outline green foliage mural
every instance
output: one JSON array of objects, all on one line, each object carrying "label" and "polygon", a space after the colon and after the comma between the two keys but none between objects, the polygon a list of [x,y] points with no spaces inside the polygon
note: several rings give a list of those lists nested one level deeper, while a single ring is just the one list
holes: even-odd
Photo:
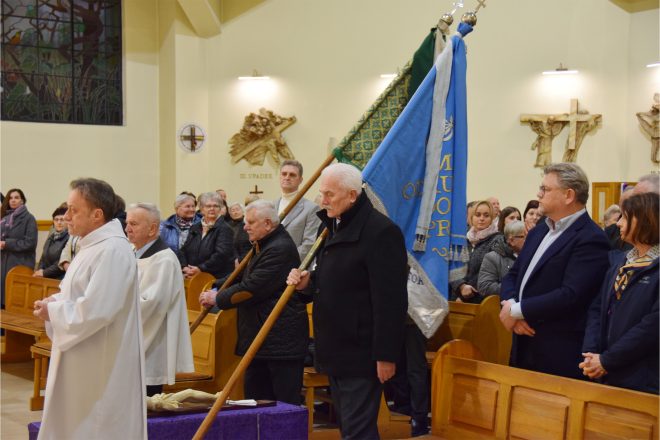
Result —
[{"label": "green foliage mural", "polygon": [[52,122],[109,125],[123,125],[121,0],[2,0],[1,7],[2,20],[1,97],[1,116],[3,120],[38,122]]}]

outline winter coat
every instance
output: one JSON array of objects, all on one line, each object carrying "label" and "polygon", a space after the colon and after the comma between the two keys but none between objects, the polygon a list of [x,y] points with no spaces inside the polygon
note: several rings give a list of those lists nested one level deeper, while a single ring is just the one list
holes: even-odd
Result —
[{"label": "winter coat", "polygon": [[38,233],[36,221],[33,215],[25,208],[15,215],[12,228],[0,231],[5,242],[5,247],[0,253],[1,269],[1,287],[0,285],[2,309],[5,303],[5,282],[8,271],[14,267],[21,265],[34,269],[36,262],[36,252]]},{"label": "winter coat", "polygon": [[477,289],[481,296],[485,297],[489,295],[499,295],[501,287],[501,282],[503,278],[510,269],[515,261],[516,257],[510,246],[503,240],[494,240],[492,247],[493,250],[484,256],[479,272]]},{"label": "winter coat", "polygon": [[[490,252],[496,247],[500,247],[506,245],[503,235],[498,232],[487,237],[476,244],[473,249],[468,262],[466,274],[464,278],[451,282],[452,301],[459,297],[460,285],[467,284],[478,290],[478,284],[479,272],[485,255]],[[463,299],[464,302],[473,303],[481,303],[487,294],[479,292],[469,299]]]},{"label": "winter coat", "polygon": [[[219,309],[228,309],[236,307],[238,316],[237,322],[238,334],[236,354],[240,356],[244,355],[286,288],[286,280],[291,269],[299,266],[300,261],[296,245],[281,225],[255,244],[255,251],[240,280],[219,293],[215,299]],[[305,305],[295,293],[286,305],[255,357],[257,359],[301,360],[306,356],[309,334],[309,323]],[[217,289],[224,283],[225,279],[219,279],[213,285]]]},{"label": "winter coat", "polygon": [[231,229],[222,218],[218,218],[214,225],[210,227],[206,235],[202,238],[202,223],[198,223],[192,226],[186,241],[181,248],[178,256],[182,267],[189,265],[198,267],[201,271],[209,273],[218,278],[222,278],[231,273],[234,268],[233,234]]},{"label": "winter coat", "polygon": [[43,274],[44,278],[62,279],[65,273],[59,266],[59,262],[62,251],[68,240],[69,236],[68,232],[65,229],[59,237],[55,238],[55,234],[48,235],[49,236],[44,244],[42,253],[38,268],[43,270]]},{"label": "winter coat", "polygon": [[[160,236],[163,241],[174,251],[177,256],[179,256],[179,241],[180,229],[176,221],[176,216],[177,215],[173,214],[165,220],[161,221],[160,228]],[[201,221],[196,215],[193,220],[193,225],[198,223]]]},{"label": "winter coat", "polygon": [[339,224],[322,210],[317,213],[323,224],[331,231],[322,250],[317,255],[317,265],[307,290],[313,295],[313,316],[317,369],[330,376],[358,377],[374,377],[376,373],[376,361],[397,362],[402,349],[407,310],[407,255],[403,236],[398,226],[385,216],[376,210],[363,192],[352,207],[342,214]]},{"label": "winter coat", "polygon": [[582,352],[600,353],[600,362],[607,373],[601,380],[605,384],[641,391],[658,394],[659,390],[659,274],[657,257],[651,265],[636,272],[632,277],[622,294],[620,300],[616,299],[613,286],[620,267],[626,263],[626,255],[618,253],[604,280],[600,293],[594,300],[589,310],[587,324]]},{"label": "winter coat", "polygon": [[239,261],[243,261],[242,260],[252,247],[247,233],[244,229],[244,220],[243,218],[239,221],[231,219],[226,223],[233,229],[234,235],[234,250],[235,256]]}]

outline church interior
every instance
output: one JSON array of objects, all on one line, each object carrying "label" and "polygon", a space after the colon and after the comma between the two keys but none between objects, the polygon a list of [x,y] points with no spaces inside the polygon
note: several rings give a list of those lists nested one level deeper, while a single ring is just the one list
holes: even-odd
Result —
[{"label": "church interior", "polygon": [[[239,154],[233,144],[248,115],[264,110],[280,117],[278,137],[286,143],[285,151],[305,166],[304,179],[310,176],[410,60],[424,38],[444,13],[455,10],[452,33],[464,12],[479,8],[475,30],[466,37],[468,138],[467,200],[481,200],[495,195],[504,205],[522,207],[535,196],[543,173],[538,164],[562,161],[571,135],[568,123],[543,148],[536,122],[598,114],[574,152],[574,161],[584,169],[592,185],[636,181],[639,176],[658,172],[657,108],[660,89],[660,22],[658,0],[467,0],[461,1],[401,0],[121,0],[122,54],[122,123],[115,125],[28,122],[3,119],[0,123],[0,189],[21,188],[40,226],[38,251],[47,237],[51,211],[66,199],[70,180],[87,176],[106,180],[128,203],[151,202],[159,206],[164,219],[174,212],[174,198],[183,191],[198,193],[224,188],[228,202],[242,202],[252,193],[271,201],[280,196],[278,173],[282,150],[270,145],[260,149],[261,155]],[[2,363],[1,438],[25,438],[27,423],[40,419],[41,411],[30,411],[28,401],[33,392],[33,362]],[[651,112],[655,106],[655,134],[646,131],[636,114]],[[595,221],[607,206],[603,197],[594,213],[591,199],[587,207]],[[394,426],[383,438],[400,438],[405,432]],[[339,438],[335,432],[314,434],[309,438]],[[549,411],[560,411],[557,401],[543,401]],[[306,198],[313,199],[319,189],[316,183]]]}]

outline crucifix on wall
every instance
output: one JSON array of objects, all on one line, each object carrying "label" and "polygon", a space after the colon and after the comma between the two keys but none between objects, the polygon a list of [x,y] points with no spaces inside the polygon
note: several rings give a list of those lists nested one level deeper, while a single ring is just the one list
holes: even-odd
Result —
[{"label": "crucifix on wall", "polygon": [[660,163],[659,151],[660,149],[660,128],[659,124],[660,104],[660,94],[656,93],[654,95],[654,102],[651,108],[648,112],[639,112],[636,114],[640,124],[641,129],[650,137],[652,143],[651,156],[652,163]]},{"label": "crucifix on wall", "polygon": [[520,118],[521,122],[528,123],[537,136],[531,148],[537,150],[537,157],[534,167],[544,167],[552,162],[552,141],[563,129],[567,124],[569,127],[569,134],[566,144],[563,158],[563,162],[575,162],[579,149],[586,134],[594,129],[602,119],[602,114],[590,114],[585,110],[580,110],[578,100],[571,98],[571,108],[570,113],[554,114],[523,114]]}]

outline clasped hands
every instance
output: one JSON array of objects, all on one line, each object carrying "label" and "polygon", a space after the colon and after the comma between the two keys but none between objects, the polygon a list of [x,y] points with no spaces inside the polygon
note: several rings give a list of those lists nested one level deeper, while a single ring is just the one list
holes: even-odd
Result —
[{"label": "clasped hands", "polygon": [[35,301],[33,305],[34,310],[33,313],[34,316],[41,319],[45,321],[50,321],[50,319],[47,304],[56,300],[52,295],[41,300]]},{"label": "clasped hands", "polygon": [[584,375],[592,379],[596,379],[603,376],[608,373],[603,367],[600,361],[600,354],[596,353],[586,352],[588,353],[582,353],[582,356],[584,356],[584,361],[579,364],[579,368],[582,369]]},{"label": "clasped hands", "polygon": [[535,330],[523,319],[519,319],[511,316],[511,302],[505,300],[501,301],[502,308],[499,315],[500,320],[505,328],[509,331],[514,333],[518,335],[523,335],[533,337],[535,334]]},{"label": "clasped hands", "polygon": [[184,278],[188,279],[201,272],[201,270],[196,266],[189,265],[182,268],[182,272],[184,276]]}]

